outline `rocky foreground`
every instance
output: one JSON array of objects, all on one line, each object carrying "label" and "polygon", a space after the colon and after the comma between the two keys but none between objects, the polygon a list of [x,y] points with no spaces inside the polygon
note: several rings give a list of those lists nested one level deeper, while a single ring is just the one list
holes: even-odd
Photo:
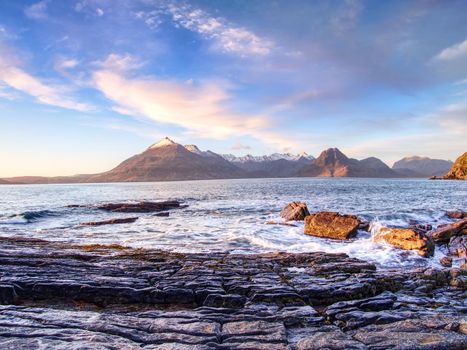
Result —
[{"label": "rocky foreground", "polygon": [[386,349],[467,349],[466,288],[466,271],[458,269],[380,269],[369,263],[338,254],[325,253],[236,255],[226,253],[184,254],[110,246],[73,246],[39,240],[0,237],[0,349],[72,348],[87,349]]}]

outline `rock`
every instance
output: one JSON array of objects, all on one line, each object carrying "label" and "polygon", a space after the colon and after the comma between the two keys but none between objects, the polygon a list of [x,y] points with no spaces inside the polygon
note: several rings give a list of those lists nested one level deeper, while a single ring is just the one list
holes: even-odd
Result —
[{"label": "rock", "polygon": [[399,228],[381,228],[373,238],[375,242],[384,242],[394,246],[401,249],[408,250],[414,250],[422,256],[427,257],[432,256],[434,252],[434,245],[431,239],[423,233],[417,232],[411,229]]},{"label": "rock", "polygon": [[460,269],[430,269],[409,267],[377,269],[375,265],[343,254],[332,254],[320,252],[302,253],[235,254],[226,252],[182,253],[99,245],[84,246],[20,237],[0,237],[0,305],[0,340],[0,349],[107,349],[214,350],[247,349],[251,350],[324,349],[466,349],[465,298],[466,272]]},{"label": "rock", "polygon": [[131,223],[135,222],[138,218],[139,217],[132,217],[128,218],[119,218],[101,221],[85,222],[80,224],[80,225],[85,226],[98,226],[105,225],[118,224]]},{"label": "rock", "polygon": [[246,297],[236,294],[225,295],[219,294],[209,294],[206,298],[203,304],[205,306],[221,308],[242,308],[246,301]]},{"label": "rock", "polygon": [[467,180],[467,152],[466,152],[457,158],[451,169],[448,174],[443,178],[445,179],[462,180]]},{"label": "rock", "polygon": [[448,247],[449,254],[452,255],[457,256],[461,258],[467,258],[467,236],[454,236],[456,237],[451,237]]},{"label": "rock", "polygon": [[17,294],[16,294],[14,286],[10,285],[8,285],[0,284],[0,304],[11,304],[15,302],[16,302],[17,298]]},{"label": "rock", "polygon": [[461,211],[448,211],[447,214],[447,216],[453,219],[460,219],[467,218],[467,212]]},{"label": "rock", "polygon": [[163,202],[149,202],[127,203],[110,203],[97,206],[98,209],[114,212],[138,212],[142,213],[153,212],[165,211],[171,209],[181,208],[180,202],[176,201],[165,201]]},{"label": "rock", "polygon": [[356,216],[350,215],[342,215],[336,212],[319,212],[319,213],[310,215],[305,218],[305,225],[304,230],[305,234],[320,237],[343,240],[347,239],[356,233],[360,223]]},{"label": "rock", "polygon": [[467,218],[450,224],[447,224],[438,226],[436,230],[433,231],[429,234],[435,243],[447,243],[450,241],[451,237],[459,235],[463,235],[467,234]]},{"label": "rock", "polygon": [[368,221],[360,221],[359,223],[358,230],[369,231],[370,227],[370,222]]},{"label": "rock", "polygon": [[285,222],[269,221],[268,221],[264,224],[271,225],[281,225],[286,226],[297,227],[297,225],[291,223]]},{"label": "rock", "polygon": [[280,215],[283,218],[287,221],[300,221],[304,220],[307,215],[310,215],[306,203],[300,202],[292,202],[288,204],[287,205],[287,206],[283,208]]},{"label": "rock", "polygon": [[169,217],[170,213],[168,212],[159,212],[161,213],[157,213],[152,216],[159,217]]},{"label": "rock", "polygon": [[461,259],[459,263],[459,267],[462,269],[467,269],[467,259]]},{"label": "rock", "polygon": [[440,259],[440,264],[445,267],[451,267],[452,265],[452,258],[448,257],[444,256],[446,257],[444,257]]},{"label": "rock", "polygon": [[414,230],[414,231],[425,234],[426,233],[432,230],[432,225],[430,224],[416,224],[409,226],[409,228]]}]

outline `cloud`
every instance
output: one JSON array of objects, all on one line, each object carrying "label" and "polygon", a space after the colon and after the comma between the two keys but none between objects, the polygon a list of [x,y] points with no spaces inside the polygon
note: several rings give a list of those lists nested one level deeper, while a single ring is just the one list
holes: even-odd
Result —
[{"label": "cloud", "polygon": [[114,71],[125,72],[131,70],[137,69],[143,66],[144,62],[129,54],[121,55],[111,54],[106,57],[106,59],[102,61],[97,61],[93,63],[104,69]]},{"label": "cloud", "polygon": [[102,16],[104,15],[104,11],[100,8],[97,8],[96,11],[97,16],[101,17]]},{"label": "cloud", "polygon": [[137,18],[143,19],[148,26],[152,28],[158,27],[163,21],[163,15],[169,15],[176,26],[181,27],[199,34],[204,39],[211,40],[215,43],[214,47],[225,53],[233,53],[242,56],[261,56],[268,55],[274,47],[273,42],[267,39],[262,38],[245,28],[234,25],[223,18],[213,17],[203,10],[197,9],[188,4],[178,4],[172,3],[168,5],[160,5],[160,8],[148,12],[140,11],[135,14]]},{"label": "cloud", "polygon": [[251,146],[242,144],[243,143],[237,142],[233,145],[232,145],[231,149],[234,150],[250,150],[251,148]]},{"label": "cloud", "polygon": [[66,70],[75,68],[79,63],[80,62],[75,59],[71,58],[66,58],[60,57],[62,58],[57,59],[54,65],[54,67],[57,71],[62,72],[66,71]]},{"label": "cloud", "polygon": [[452,60],[465,57],[466,59],[467,57],[467,39],[464,41],[446,48],[439,53],[435,57],[436,60],[441,60],[445,61]]},{"label": "cloud", "polygon": [[47,8],[50,1],[51,0],[44,0],[33,4],[25,8],[24,11],[26,17],[33,19],[42,19],[47,18]]},{"label": "cloud", "polygon": [[0,98],[3,98],[9,100],[14,100],[18,97],[13,93],[11,92],[9,88],[1,83],[0,84]]},{"label": "cloud", "polygon": [[12,88],[34,97],[41,103],[54,106],[80,111],[88,111],[94,109],[89,105],[75,101],[64,93],[63,88],[44,83],[40,80],[17,66],[12,58],[8,54],[7,50],[0,47],[0,82]]},{"label": "cloud", "polygon": [[230,97],[220,85],[213,82],[207,82],[196,84],[189,82],[170,81],[158,79],[154,77],[128,78],[124,72],[110,69],[102,69],[95,72],[93,76],[95,87],[116,104],[113,110],[129,115],[139,117],[145,117],[161,123],[176,125],[207,137],[222,138],[233,135],[254,134],[256,130],[266,127],[268,123],[264,116],[249,116],[236,113],[223,105]]},{"label": "cloud", "polygon": [[461,103],[454,103],[446,106],[439,110],[432,118],[442,127],[448,131],[453,134],[464,135],[467,140],[467,103],[459,102]]}]

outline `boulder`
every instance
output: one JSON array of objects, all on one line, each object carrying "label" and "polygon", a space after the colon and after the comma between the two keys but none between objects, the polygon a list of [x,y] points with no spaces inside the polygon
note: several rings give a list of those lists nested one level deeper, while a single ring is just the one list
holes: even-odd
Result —
[{"label": "boulder", "polygon": [[450,241],[451,237],[456,236],[463,235],[467,234],[467,218],[450,224],[446,224],[438,226],[436,230],[432,231],[430,235],[435,243],[446,243]]},{"label": "boulder", "polygon": [[448,250],[450,255],[457,256],[461,258],[467,258],[467,236],[456,236],[451,238],[449,243],[448,246]]},{"label": "boulder", "polygon": [[454,219],[460,219],[467,218],[467,212],[461,211],[448,211],[447,214],[448,217]]},{"label": "boulder", "polygon": [[408,250],[415,250],[420,255],[426,257],[432,256],[434,252],[434,245],[431,239],[426,235],[420,232],[407,228],[381,228],[373,238],[375,242],[384,242],[401,249]]},{"label": "boulder", "polygon": [[105,225],[118,224],[131,223],[135,222],[138,218],[139,217],[131,217],[127,218],[119,218],[101,221],[85,222],[80,224],[80,225],[87,226],[98,226]]},{"label": "boulder", "polygon": [[450,257],[444,257],[440,259],[440,264],[445,267],[451,267],[452,265],[452,258]]},{"label": "boulder", "polygon": [[134,213],[138,212],[142,213],[155,212],[165,211],[171,209],[182,208],[186,206],[180,206],[180,202],[176,201],[166,201],[162,202],[149,202],[127,203],[110,203],[101,205],[97,207],[99,209],[114,212],[129,212]]},{"label": "boulder", "polygon": [[432,225],[430,224],[413,224],[415,225],[410,225],[409,228],[412,229],[417,232],[424,233],[424,234],[432,230]]},{"label": "boulder", "polygon": [[320,237],[343,240],[348,238],[357,233],[360,222],[356,216],[350,215],[342,215],[336,212],[320,212],[305,217],[304,234]]},{"label": "boulder", "polygon": [[304,220],[307,215],[310,215],[306,203],[302,202],[292,202],[288,204],[282,209],[280,216],[283,218],[287,221],[300,221]]}]

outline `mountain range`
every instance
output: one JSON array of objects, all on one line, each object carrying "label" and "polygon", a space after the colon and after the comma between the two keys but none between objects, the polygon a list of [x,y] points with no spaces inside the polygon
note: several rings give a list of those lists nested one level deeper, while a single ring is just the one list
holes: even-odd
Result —
[{"label": "mountain range", "polygon": [[448,173],[452,166],[454,162],[447,160],[433,159],[426,157],[412,156],[410,157],[406,157],[394,163],[392,169],[402,174],[404,174],[410,177],[423,177],[442,176]]},{"label": "mountain range", "polygon": [[436,174],[444,175],[449,171],[451,162],[441,160],[417,157],[409,157],[396,162],[392,169],[376,157],[372,157],[360,160],[349,158],[337,148],[331,148],[324,151],[316,158],[305,153],[295,155],[288,153],[276,153],[266,156],[254,156],[250,155],[239,157],[230,154],[222,155],[209,151],[202,151],[195,145],[183,145],[176,143],[168,138],[163,139],[152,145],[142,152],[127,159],[114,168],[106,172],[95,174],[84,174],[72,176],[47,177],[29,176],[0,179],[0,184],[17,183],[72,183],[117,182],[168,181],[187,180],[284,177],[369,177],[384,178],[407,177],[426,177]]}]

